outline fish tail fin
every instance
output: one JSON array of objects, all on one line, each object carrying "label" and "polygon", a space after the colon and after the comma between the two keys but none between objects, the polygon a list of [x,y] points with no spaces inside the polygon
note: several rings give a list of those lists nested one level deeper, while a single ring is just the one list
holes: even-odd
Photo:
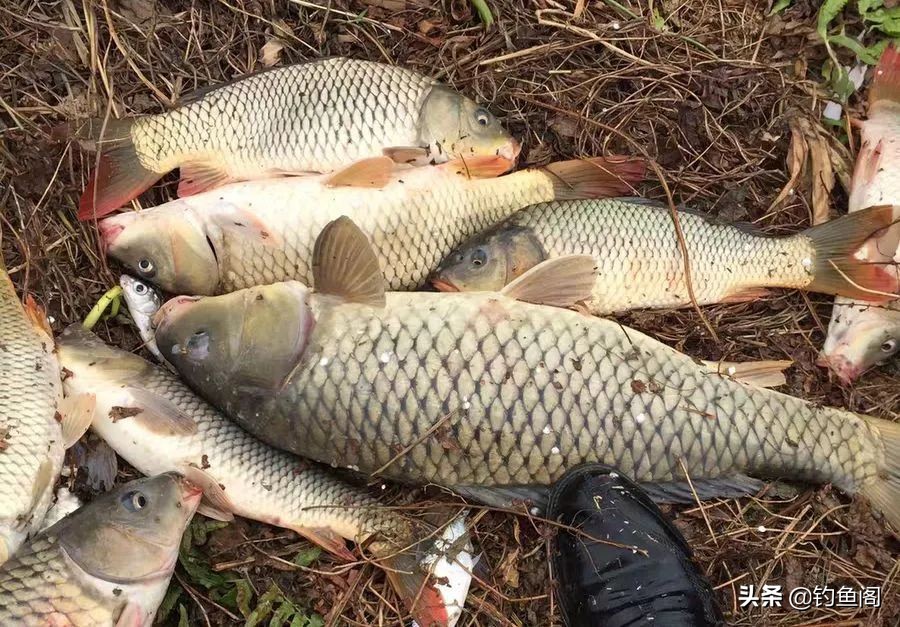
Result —
[{"label": "fish tail fin", "polygon": [[636,194],[635,185],[644,179],[646,168],[646,161],[640,158],[621,156],[610,156],[557,162],[546,165],[543,170],[552,180],[555,200],[613,197]]},{"label": "fish tail fin", "polygon": [[422,567],[414,550],[409,550],[382,560],[388,580],[407,608],[418,625],[422,627],[447,627],[450,621],[448,611],[440,591],[427,570]]},{"label": "fish tail fin", "polygon": [[878,63],[873,81],[869,91],[870,110],[882,104],[900,104],[900,52],[893,43],[885,49]]},{"label": "fish tail fin", "polygon": [[95,120],[87,124],[75,133],[79,136],[96,139],[99,152],[98,165],[80,199],[78,217],[81,221],[104,216],[137,197],[160,179],[163,173],[157,173],[143,166],[138,156],[132,137],[133,119],[108,120],[104,130],[102,123]]},{"label": "fish tail fin", "polygon": [[[873,302],[886,302],[895,298],[900,288],[897,273],[891,260],[896,245],[892,247],[885,241],[892,238],[877,234],[883,230],[897,231],[900,236],[900,225],[895,224],[900,217],[900,206],[884,205],[869,208],[846,215],[808,229],[802,233],[811,240],[815,250],[815,263],[812,282],[807,286],[808,290]],[[886,249],[884,253],[876,258],[859,259],[855,254],[869,239],[878,237],[878,247]]]},{"label": "fish tail fin", "polygon": [[900,424],[885,420],[868,417],[864,417],[873,432],[879,436],[883,449],[883,465],[879,470],[877,477],[862,487],[860,491],[885,518],[896,531],[900,532]]}]

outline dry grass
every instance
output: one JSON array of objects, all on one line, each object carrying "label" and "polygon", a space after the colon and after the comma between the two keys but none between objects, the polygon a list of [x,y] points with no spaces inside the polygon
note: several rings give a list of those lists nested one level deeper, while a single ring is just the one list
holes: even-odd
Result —
[{"label": "dry grass", "polygon": [[[259,69],[261,49],[276,37],[283,46],[280,64],[326,55],[346,55],[402,64],[439,77],[489,105],[525,143],[525,163],[607,152],[635,152],[633,140],[660,163],[675,201],[779,233],[806,228],[812,214],[808,181],[772,207],[789,177],[786,166],[793,116],[800,116],[825,135],[837,134],[819,127],[820,94],[816,72],[826,53],[812,37],[816,3],[800,2],[780,17],[768,20],[765,3],[724,0],[654,3],[666,19],[666,31],[654,30],[648,2],[621,0],[632,16],[603,1],[490,0],[497,22],[486,34],[464,0],[273,1],[269,0],[133,0],[9,0],[0,7],[0,93],[3,255],[20,290],[33,293],[49,310],[57,328],[82,317],[116,277],[98,253],[93,226],[74,221],[74,210],[92,161],[75,147],[51,143],[47,132],[54,124],[85,116],[159,111],[190,90]],[[898,546],[862,505],[824,489],[803,489],[794,497],[715,502],[677,511],[677,517],[734,625],[896,625],[900,619],[900,572],[894,559]],[[812,364],[831,308],[826,297],[781,292],[755,303],[705,308],[704,313],[717,338],[712,337],[695,311],[637,312],[622,319],[691,354],[708,359],[794,359],[789,391],[812,400],[896,420],[900,412],[897,365],[886,366],[848,390]],[[334,625],[401,624],[393,595],[376,569],[367,563],[344,569],[323,558],[301,576],[276,558],[297,553],[296,535],[241,521],[214,535],[208,548],[213,563],[245,576],[261,594],[274,579],[297,600],[305,599]],[[482,581],[472,592],[464,625],[541,625],[560,622],[548,592],[547,527],[528,518],[482,510],[474,517],[473,534],[485,554]],[[737,608],[734,595],[739,584],[884,586],[884,606],[880,611]],[[183,572],[178,575],[189,592],[191,624],[230,624],[235,620],[194,588]],[[119,318],[99,328],[114,342],[134,348],[137,338]],[[175,194],[171,176],[143,199],[154,204]],[[831,157],[839,174],[848,170],[848,152],[835,149]],[[846,201],[838,186],[831,200],[836,210]],[[661,197],[660,187],[649,185],[647,195]]]}]

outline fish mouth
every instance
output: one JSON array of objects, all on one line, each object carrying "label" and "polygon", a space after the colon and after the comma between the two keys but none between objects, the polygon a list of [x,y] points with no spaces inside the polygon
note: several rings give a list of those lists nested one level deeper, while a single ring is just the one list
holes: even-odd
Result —
[{"label": "fish mouth", "polygon": [[120,224],[115,223],[110,220],[103,220],[98,223],[98,227],[100,232],[100,243],[102,254],[107,254],[115,241],[118,237],[126,228]]},{"label": "fish mouth", "polygon": [[863,370],[859,365],[853,363],[843,355],[837,354],[828,355],[823,352],[819,354],[815,365],[827,368],[834,372],[840,381],[845,385],[850,385],[862,374]]},{"label": "fish mouth", "polygon": [[510,161],[510,169],[514,165],[521,151],[521,142],[511,137],[509,141],[498,149],[497,155]]},{"label": "fish mouth", "polygon": [[442,292],[460,292],[459,288],[447,281],[438,277],[433,277],[430,281],[433,287]]},{"label": "fish mouth", "polygon": [[178,310],[182,310],[186,306],[198,301],[203,297],[193,296],[177,296],[164,303],[155,314],[151,317],[151,326],[160,333],[165,324],[173,317],[178,315]]},{"label": "fish mouth", "polygon": [[190,505],[197,503],[201,500],[203,493],[203,488],[195,484],[183,477],[178,477],[179,485],[181,492],[182,500]]}]

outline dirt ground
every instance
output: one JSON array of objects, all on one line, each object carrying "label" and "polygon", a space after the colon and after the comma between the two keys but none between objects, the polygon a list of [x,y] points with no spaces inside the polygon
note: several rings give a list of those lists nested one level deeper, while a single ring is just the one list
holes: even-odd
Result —
[{"label": "dirt ground", "polygon": [[[614,152],[645,153],[659,163],[675,201],[777,234],[809,227],[814,209],[812,186],[824,180],[822,153],[836,174],[837,184],[815,204],[838,214],[847,202],[841,182],[852,168],[853,141],[842,128],[824,127],[820,115],[825,96],[819,71],[827,53],[815,36],[816,2],[801,0],[779,15],[767,18],[770,3],[739,0],[646,1],[642,0],[488,0],[497,22],[485,31],[467,0],[164,0],[6,0],[0,4],[0,219],[3,231],[2,252],[17,286],[46,306],[57,330],[82,318],[118,277],[98,252],[95,227],[75,221],[75,210],[93,160],[76,145],[52,142],[48,131],[59,123],[112,112],[118,116],[164,110],[186,92],[257,70],[269,63],[286,64],[322,56],[341,55],[391,62],[434,75],[490,107],[524,143],[523,164]],[[828,488],[798,487],[791,496],[762,495],[673,510],[733,625],[900,625],[900,572],[897,543],[866,507]],[[401,625],[404,620],[382,574],[369,564],[339,565],[328,556],[292,561],[308,547],[292,533],[243,520],[205,536],[199,532],[177,573],[167,624],[245,624],[245,613],[264,606],[273,581],[298,608],[297,626],[317,611],[328,625]],[[849,389],[814,364],[831,308],[829,297],[779,291],[755,302],[704,308],[702,317],[692,310],[632,313],[620,319],[687,353],[705,359],[793,359],[786,391],[809,400],[895,420],[900,416],[900,371],[896,363],[878,368]],[[524,517],[474,508],[472,534],[484,556],[462,625],[545,625],[561,623],[550,594],[547,526]],[[739,585],[883,587],[882,609],[809,609],[737,607]],[[790,185],[789,156],[795,133],[819,147],[818,158]],[[139,342],[125,315],[102,322],[97,331],[113,342],[133,349]],[[140,200],[146,207],[174,197],[176,177],[170,176]],[[392,490],[387,495],[402,506],[441,494]],[[661,185],[651,181],[644,190],[649,197],[664,198]],[[851,98],[850,111],[862,115],[862,96]],[[851,15],[845,16],[848,33],[860,32]],[[120,481],[135,475],[120,464]]]}]

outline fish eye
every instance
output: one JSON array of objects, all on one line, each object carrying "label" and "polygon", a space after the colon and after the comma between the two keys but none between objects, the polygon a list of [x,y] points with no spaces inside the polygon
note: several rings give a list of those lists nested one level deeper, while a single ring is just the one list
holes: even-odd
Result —
[{"label": "fish eye", "polygon": [[121,496],[121,502],[127,510],[134,513],[143,509],[149,504],[149,499],[142,492],[136,491],[130,491]]},{"label": "fish eye", "polygon": [[890,339],[886,341],[881,345],[881,351],[885,353],[890,353],[894,351],[897,347],[897,339]]},{"label": "fish eye", "polygon": [[134,292],[140,295],[146,293],[148,288],[145,284],[138,282],[136,282],[134,286]]},{"label": "fish eye", "polygon": [[155,276],[155,267],[153,263],[149,258],[143,258],[138,261],[137,266],[138,272],[143,276],[149,278]]},{"label": "fish eye", "polygon": [[487,255],[483,248],[479,248],[472,252],[471,258],[472,264],[477,267],[479,267],[485,264],[487,260]]},{"label": "fish eye", "polygon": [[490,124],[491,118],[490,113],[486,110],[482,108],[478,108],[475,112],[475,118],[477,122],[480,126],[486,127]]}]

